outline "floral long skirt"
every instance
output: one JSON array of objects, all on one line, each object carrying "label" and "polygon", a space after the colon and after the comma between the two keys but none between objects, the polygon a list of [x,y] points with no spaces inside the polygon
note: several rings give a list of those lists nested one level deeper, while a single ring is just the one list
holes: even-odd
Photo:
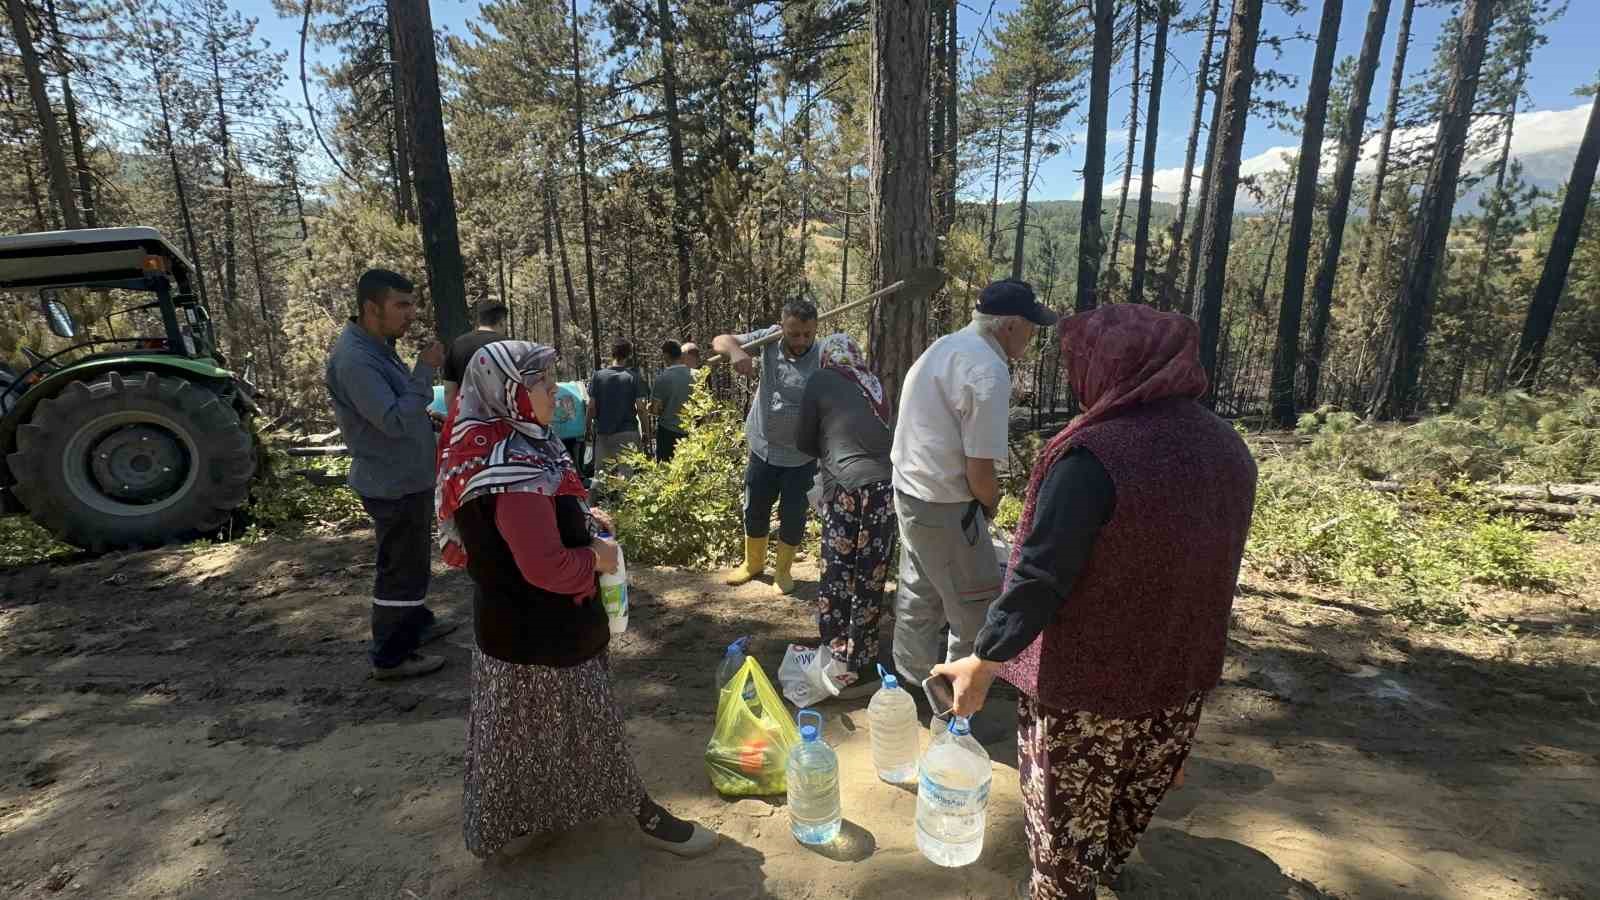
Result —
[{"label": "floral long skirt", "polygon": [[515,664],[489,657],[474,647],[465,759],[463,827],[468,850],[485,859],[516,837],[563,831],[590,821],[621,813],[636,814],[645,792],[626,743],[621,712],[613,696],[607,656],[602,654],[574,667],[562,668]]},{"label": "floral long skirt", "polygon": [[878,662],[880,621],[885,602],[885,587],[889,563],[899,537],[891,482],[883,480],[854,490],[839,490],[827,506],[823,524],[822,545],[823,572],[818,594],[818,623],[820,637],[837,658],[845,660],[852,675],[863,676]]},{"label": "floral long skirt", "polygon": [[1053,708],[1023,696],[1018,707],[1018,763],[1030,857],[1033,867],[1030,885],[1033,900],[1094,900],[1097,880],[1114,878],[1126,861],[1190,752],[1205,696],[1204,690],[1191,695],[1182,703],[1147,716],[1125,719]]}]

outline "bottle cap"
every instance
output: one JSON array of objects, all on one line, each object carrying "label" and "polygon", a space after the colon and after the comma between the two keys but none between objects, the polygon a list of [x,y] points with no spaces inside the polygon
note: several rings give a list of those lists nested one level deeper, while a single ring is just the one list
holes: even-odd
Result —
[{"label": "bottle cap", "polygon": [[612,534],[606,530],[601,530],[597,532],[596,536],[600,538],[607,539],[612,538]]},{"label": "bottle cap", "polygon": [[899,687],[898,680],[893,674],[889,673],[881,663],[878,663],[877,668],[882,684],[885,689],[896,689]]},{"label": "bottle cap", "polygon": [[950,721],[948,729],[949,733],[959,736],[970,735],[970,722],[967,717],[957,716],[953,716]]},{"label": "bottle cap", "polygon": [[726,649],[725,656],[731,656],[745,653],[750,639],[748,636],[743,636],[730,643]]},{"label": "bottle cap", "polygon": [[800,727],[800,733],[803,740],[809,742],[814,741],[818,739],[818,730],[816,726],[808,724]]},{"label": "bottle cap", "polygon": [[[814,710],[804,709],[797,714],[802,723],[799,730],[803,741],[810,742],[819,740],[822,715]],[[808,716],[812,718],[814,722],[805,722]]]}]

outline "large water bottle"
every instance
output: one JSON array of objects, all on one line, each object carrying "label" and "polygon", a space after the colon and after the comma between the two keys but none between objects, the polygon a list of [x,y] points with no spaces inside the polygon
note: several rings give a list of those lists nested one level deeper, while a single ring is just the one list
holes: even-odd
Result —
[{"label": "large water bottle", "polygon": [[[601,573],[599,581],[601,599],[608,617],[609,630],[612,635],[620,635],[626,631],[628,624],[629,605],[628,600],[628,585],[622,549],[619,543],[617,549],[617,570],[613,573]],[[612,540],[612,535],[607,531],[602,530],[596,535],[599,539]]]},{"label": "large water bottle", "polygon": [[[723,658],[719,665],[715,681],[720,692],[742,668],[747,657],[747,649],[751,637],[745,636],[737,639],[728,645]],[[746,682],[743,692],[743,699],[755,715],[759,716],[761,711],[753,680]]]},{"label": "large water bottle", "polygon": [[822,717],[817,711],[806,709],[799,712],[801,741],[792,747],[788,756],[786,773],[787,795],[792,831],[798,841],[810,845],[823,845],[833,842],[840,832],[842,819],[838,759],[836,753],[821,738]]},{"label": "large water bottle", "polygon": [[873,696],[868,707],[873,763],[879,778],[885,782],[903,784],[916,782],[918,774],[917,760],[921,730],[913,697],[898,684],[898,679],[880,664],[878,668],[882,686]]},{"label": "large water bottle", "polygon": [[991,765],[987,751],[971,736],[969,720],[964,717],[952,717],[948,730],[936,737],[921,761],[916,820],[916,839],[919,850],[934,864],[949,867],[964,866],[977,860],[981,854],[991,780]]}]

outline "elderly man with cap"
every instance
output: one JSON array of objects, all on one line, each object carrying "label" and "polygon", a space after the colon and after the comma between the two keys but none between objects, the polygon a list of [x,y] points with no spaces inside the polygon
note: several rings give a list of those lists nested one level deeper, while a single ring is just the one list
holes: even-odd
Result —
[{"label": "elderly man with cap", "polygon": [[[996,462],[1007,459],[1011,377],[1008,362],[1023,358],[1039,327],[1055,324],[1057,315],[1039,303],[1029,283],[1007,279],[983,289],[968,327],[935,341],[912,366],[903,385],[891,456],[901,546],[893,642],[894,664],[904,676],[919,684],[937,664],[969,656],[991,603],[1001,590],[1002,574],[988,527],[1000,498]],[[947,646],[941,646],[941,634],[948,625]]]}]

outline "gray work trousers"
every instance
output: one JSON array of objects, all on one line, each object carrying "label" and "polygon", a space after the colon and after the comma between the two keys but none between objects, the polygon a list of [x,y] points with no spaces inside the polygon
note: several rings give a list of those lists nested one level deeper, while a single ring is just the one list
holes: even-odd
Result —
[{"label": "gray work trousers", "polygon": [[[896,668],[919,685],[936,663],[956,660],[970,654],[989,607],[1001,590],[1002,576],[985,514],[977,503],[932,503],[895,491],[895,502],[901,545],[895,609],[893,652]],[[947,624],[950,630],[945,648],[940,647],[941,632]]]}]

